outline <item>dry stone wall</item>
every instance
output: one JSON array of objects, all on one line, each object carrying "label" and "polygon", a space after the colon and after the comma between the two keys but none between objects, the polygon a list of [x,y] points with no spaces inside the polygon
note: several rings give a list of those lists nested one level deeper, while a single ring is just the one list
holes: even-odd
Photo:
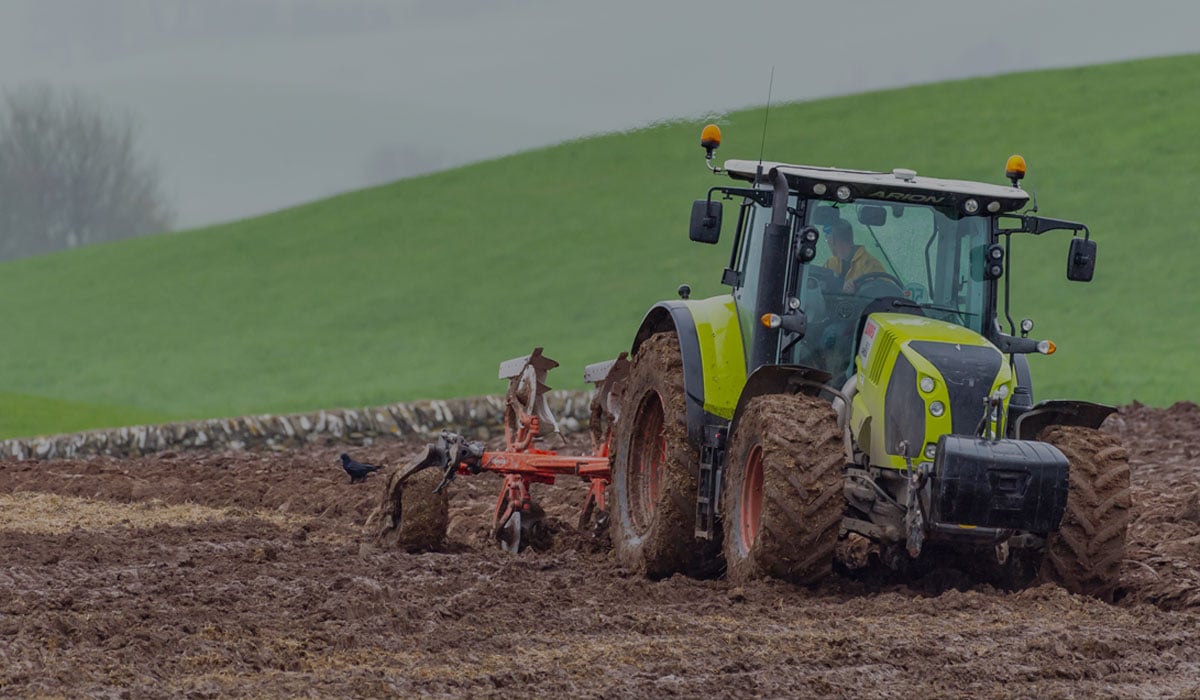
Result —
[{"label": "dry stone wall", "polygon": [[[363,409],[340,409],[285,415],[263,415],[111,429],[42,437],[13,439],[0,442],[0,457],[19,460],[68,458],[97,455],[128,457],[163,451],[203,449],[281,449],[312,444],[371,444],[378,440],[436,437],[444,428],[481,441],[503,434],[503,398],[499,396],[397,403]],[[546,397],[563,433],[586,430],[592,392],[576,391],[552,391]]]}]

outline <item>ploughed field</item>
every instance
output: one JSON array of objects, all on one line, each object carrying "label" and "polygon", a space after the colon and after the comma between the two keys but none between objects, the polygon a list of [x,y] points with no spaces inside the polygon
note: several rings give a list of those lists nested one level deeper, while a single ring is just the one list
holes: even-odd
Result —
[{"label": "ploughed field", "polygon": [[[453,482],[447,551],[415,554],[376,547],[362,526],[382,495],[386,474],[352,485],[336,461],[340,446],[274,453],[166,453],[133,460],[95,459],[43,462],[0,462],[0,695],[150,697],[504,695],[603,697],[633,696],[1038,697],[1200,697],[1200,406],[1181,403],[1167,410],[1128,406],[1106,424],[1129,447],[1136,506],[1116,605],[1072,595],[1048,584],[1009,594],[971,581],[958,571],[942,570],[903,586],[833,579],[812,590],[768,580],[747,585],[674,577],[657,583],[630,575],[615,564],[604,538],[570,528],[587,487],[572,479],[534,488],[554,535],[548,549],[509,556],[492,546],[488,527],[500,479],[484,474]],[[419,443],[389,443],[349,450],[354,457],[397,467],[418,453]]]}]

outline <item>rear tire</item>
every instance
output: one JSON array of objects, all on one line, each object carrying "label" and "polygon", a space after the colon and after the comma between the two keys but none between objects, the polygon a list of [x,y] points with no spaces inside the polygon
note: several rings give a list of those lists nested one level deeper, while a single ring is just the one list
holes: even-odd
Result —
[{"label": "rear tire", "polygon": [[1052,444],[1064,453],[1070,463],[1068,503],[1059,530],[1048,538],[1047,549],[1041,572],[1043,577],[1057,582],[1071,592],[1089,595],[1111,602],[1119,582],[1119,569],[1124,556],[1126,536],[1132,508],[1128,454],[1115,437],[1094,429],[1075,426],[1049,426],[1039,434],[1038,440]]},{"label": "rear tire", "polygon": [[624,567],[652,578],[662,578],[677,573],[704,575],[716,557],[716,544],[696,540],[694,532],[699,452],[688,440],[682,362],[678,337],[673,331],[652,335],[639,347],[626,383],[614,437],[612,525],[612,542],[618,560]]},{"label": "rear tire", "polygon": [[834,410],[828,403],[817,398],[800,395],[763,395],[750,400],[731,436],[720,506],[725,530],[724,551],[730,580],[742,581],[769,576],[800,584],[813,584],[828,576],[832,569],[835,548],[845,509],[843,491],[843,446]]}]

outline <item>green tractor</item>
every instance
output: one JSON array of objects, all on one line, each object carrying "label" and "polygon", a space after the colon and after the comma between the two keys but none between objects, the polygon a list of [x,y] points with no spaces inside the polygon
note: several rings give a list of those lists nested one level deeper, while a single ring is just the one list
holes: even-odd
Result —
[{"label": "green tractor", "polygon": [[710,169],[735,181],[714,187],[693,205],[689,237],[703,244],[719,243],[725,199],[738,202],[731,256],[722,278],[729,294],[694,300],[685,284],[678,299],[653,305],[635,336],[613,436],[611,523],[615,551],[623,566],[650,576],[726,574],[737,581],[768,575],[807,585],[837,571],[917,572],[953,559],[959,566],[1014,587],[1040,578],[1058,582],[1070,590],[1111,599],[1116,591],[1131,507],[1128,456],[1112,436],[1097,429],[1114,408],[1083,401],[1035,401],[1027,354],[1055,352],[1053,342],[1029,338],[1032,321],[1013,322],[1007,306],[1012,236],[1071,231],[1066,277],[1090,282],[1097,250],[1086,225],[1024,213],[1030,196],[1018,186],[1026,164],[1016,155],[1006,165],[1010,185],[927,178],[905,169],[884,173],[739,160],[712,166],[720,130],[710,124],[701,136]]}]

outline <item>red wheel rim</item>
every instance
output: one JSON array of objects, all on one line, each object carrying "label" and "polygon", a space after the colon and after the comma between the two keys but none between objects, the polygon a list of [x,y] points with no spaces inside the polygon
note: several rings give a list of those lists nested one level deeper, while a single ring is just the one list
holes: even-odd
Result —
[{"label": "red wheel rim", "polygon": [[755,445],[748,456],[745,466],[743,482],[740,498],[740,515],[739,532],[743,550],[747,551],[754,545],[760,526],[763,497],[763,470],[762,463],[763,459],[761,446]]},{"label": "red wheel rim", "polygon": [[657,392],[650,391],[644,396],[634,417],[629,464],[629,489],[631,504],[631,517],[636,528],[641,531],[647,527],[654,514],[663,479],[666,448],[664,431],[665,413],[661,398]]}]

